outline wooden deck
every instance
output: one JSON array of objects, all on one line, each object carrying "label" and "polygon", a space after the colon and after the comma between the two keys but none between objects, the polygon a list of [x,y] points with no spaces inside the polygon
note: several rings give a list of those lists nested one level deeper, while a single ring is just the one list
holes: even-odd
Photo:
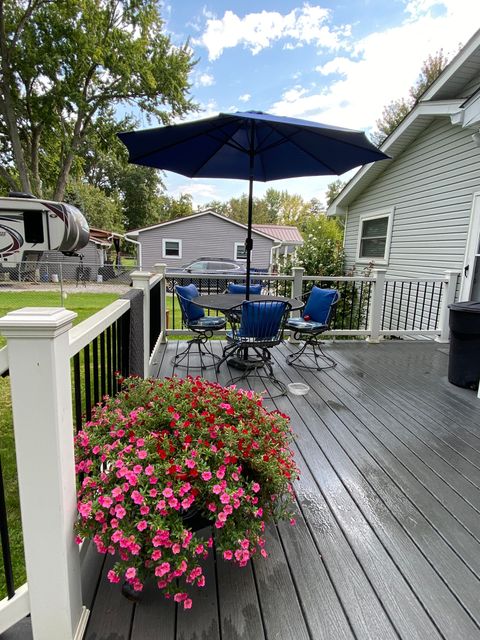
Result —
[{"label": "wooden deck", "polygon": [[[281,524],[268,530],[268,560],[259,559],[241,570],[219,558],[210,560],[206,569],[207,588],[197,593],[192,610],[185,612],[149,588],[136,606],[122,597],[118,586],[90,577],[94,603],[85,637],[89,640],[387,640],[480,640],[480,403],[475,392],[454,387],[446,381],[447,350],[436,343],[391,341],[374,346],[361,342],[339,342],[328,345],[327,350],[338,362],[336,369],[320,372],[301,371],[285,365],[285,356],[293,347],[287,344],[274,351],[276,370],[283,382],[304,380],[312,388],[305,397],[283,397],[275,401],[277,408],[290,415],[297,437],[295,450],[302,477],[295,487],[298,498],[297,525]],[[158,365],[158,376],[172,375],[171,357],[183,343],[170,342]],[[230,375],[225,365],[218,380],[224,384]]]}]

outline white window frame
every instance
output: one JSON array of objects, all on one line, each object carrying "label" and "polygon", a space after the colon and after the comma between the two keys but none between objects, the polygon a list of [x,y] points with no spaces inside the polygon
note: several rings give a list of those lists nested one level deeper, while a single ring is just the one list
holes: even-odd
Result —
[{"label": "white window frame", "polygon": [[[389,208],[369,214],[364,214],[359,217],[359,226],[357,242],[356,262],[366,264],[373,262],[377,265],[387,265],[389,261],[393,223],[394,208]],[[360,253],[363,227],[363,222],[388,217],[388,222],[384,255],[383,258],[375,257],[360,257]]]},{"label": "white window frame", "polygon": [[[182,240],[178,239],[168,238],[163,238],[162,241],[162,257],[165,259],[172,259],[174,260],[178,259],[182,259]],[[166,243],[169,242],[174,242],[178,243],[179,252],[179,256],[166,255]]]},{"label": "white window frame", "polygon": [[237,247],[242,247],[244,250],[245,246],[245,242],[235,242],[234,245],[234,260],[237,261],[242,262],[246,262],[246,258],[238,258],[237,255]]}]

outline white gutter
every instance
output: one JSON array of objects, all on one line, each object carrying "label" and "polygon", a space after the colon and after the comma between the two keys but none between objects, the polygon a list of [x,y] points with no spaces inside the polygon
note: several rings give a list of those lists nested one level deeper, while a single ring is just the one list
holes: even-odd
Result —
[{"label": "white gutter", "polygon": [[127,242],[130,242],[136,245],[137,245],[138,268],[141,272],[142,268],[142,246],[140,242],[128,237],[128,235],[123,236]]}]

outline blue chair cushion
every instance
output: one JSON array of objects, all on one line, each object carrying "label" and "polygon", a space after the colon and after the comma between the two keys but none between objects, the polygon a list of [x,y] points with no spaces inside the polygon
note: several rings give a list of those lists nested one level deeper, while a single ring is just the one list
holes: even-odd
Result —
[{"label": "blue chair cushion", "polygon": [[[227,289],[228,293],[233,294],[246,294],[246,285],[239,284],[233,283],[227,283]],[[261,294],[262,286],[261,284],[250,284],[250,294]]]},{"label": "blue chair cushion", "polygon": [[309,320],[323,324],[328,322],[331,306],[338,297],[338,293],[336,289],[325,289],[315,286],[313,286],[306,305],[303,311],[302,317],[309,316]]},{"label": "blue chair cushion", "polygon": [[189,323],[204,317],[204,309],[190,302],[191,300],[199,295],[197,287],[192,283],[185,286],[176,285],[175,289],[176,293],[180,296],[179,301],[185,315]]},{"label": "blue chair cushion", "polygon": [[285,327],[293,330],[297,332],[314,333],[320,332],[328,328],[326,324],[318,322],[312,321],[306,321],[302,318],[290,318],[287,322]]},{"label": "blue chair cushion", "polygon": [[286,303],[278,301],[266,302],[244,301],[242,304],[241,322],[238,336],[259,339],[265,339],[274,338],[277,334],[280,328],[281,321],[286,308]]},{"label": "blue chair cushion", "polygon": [[188,324],[192,327],[197,327],[201,329],[223,329],[226,325],[226,321],[225,317],[221,316],[204,316]]}]

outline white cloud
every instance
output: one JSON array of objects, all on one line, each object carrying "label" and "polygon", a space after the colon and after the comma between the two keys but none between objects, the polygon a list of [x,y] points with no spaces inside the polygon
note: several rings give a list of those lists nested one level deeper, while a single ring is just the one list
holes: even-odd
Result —
[{"label": "white cloud", "polygon": [[251,99],[251,95],[248,93],[239,96],[239,101],[243,102],[247,102]]},{"label": "white cloud", "polygon": [[220,57],[225,49],[242,45],[250,50],[253,55],[270,46],[277,40],[286,39],[285,47],[301,46],[305,44],[314,44],[319,47],[331,50],[339,49],[351,32],[350,26],[346,25],[335,27],[329,25],[331,18],[330,10],[317,6],[310,6],[306,4],[301,8],[296,8],[287,14],[271,11],[262,11],[258,13],[250,13],[241,18],[232,11],[226,11],[222,19],[211,17],[207,19],[206,29],[199,39],[193,40],[197,44],[201,44],[208,49],[210,60],[215,60]]},{"label": "white cloud", "polygon": [[218,199],[217,189],[211,184],[205,184],[194,179],[193,179],[187,183],[181,184],[169,189],[169,193],[177,198],[185,194],[191,194],[194,206]]},{"label": "white cloud", "polygon": [[285,90],[280,100],[273,103],[269,110],[276,114],[310,119],[330,124],[359,129],[375,128],[375,122],[381,115],[383,107],[393,100],[408,96],[409,89],[417,80],[423,61],[442,48],[451,60],[457,51],[460,42],[465,44],[472,34],[472,25],[480,25],[480,3],[473,3],[469,0],[444,0],[440,2],[432,0],[415,0],[408,3],[408,17],[400,26],[381,32],[374,32],[358,41],[352,49],[351,57],[339,56],[317,67],[322,83],[321,91],[313,92],[296,84]]},{"label": "white cloud", "polygon": [[211,74],[207,73],[202,73],[198,78],[196,82],[197,85],[200,86],[206,87],[211,86],[215,84],[215,80],[213,76]]}]

